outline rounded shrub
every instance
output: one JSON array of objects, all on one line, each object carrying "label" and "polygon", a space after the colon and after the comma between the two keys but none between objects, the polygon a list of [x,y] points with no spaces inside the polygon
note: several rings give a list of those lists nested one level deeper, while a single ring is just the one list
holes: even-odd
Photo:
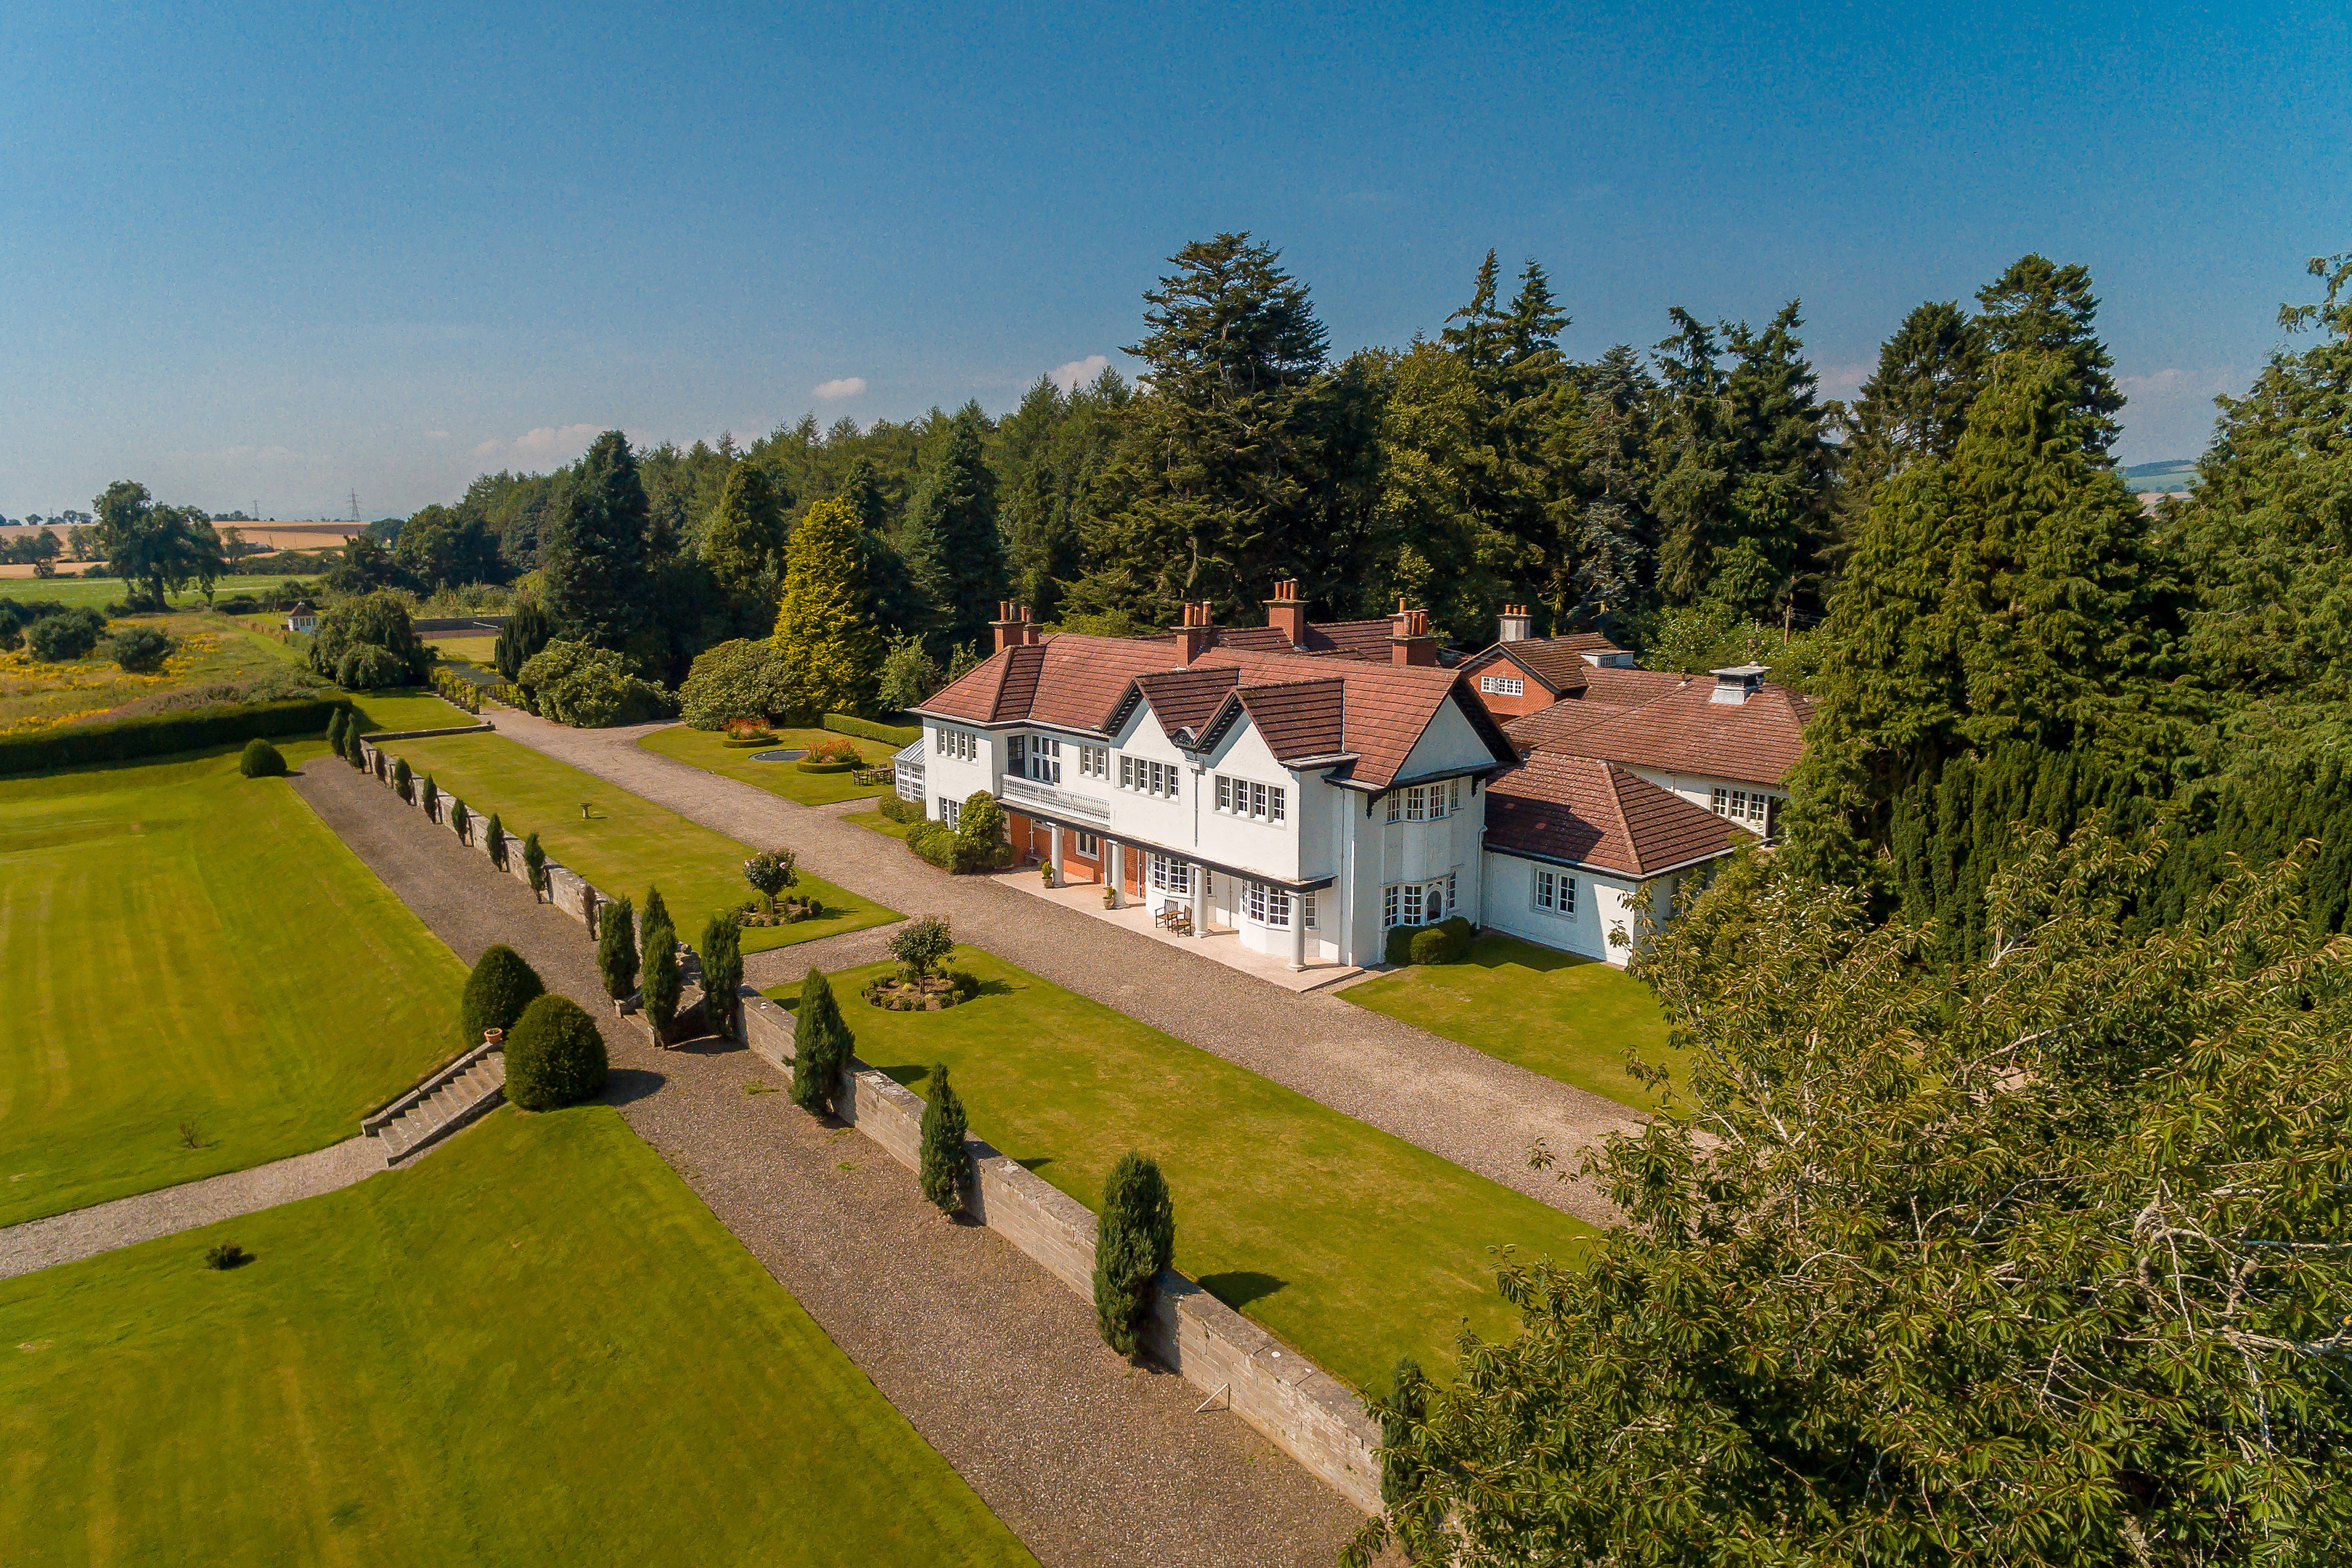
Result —
[{"label": "rounded shrub", "polygon": [[530,1003],[546,993],[543,983],[528,963],[510,947],[499,943],[488,949],[475,966],[463,993],[459,1027],[461,1047],[478,1044],[488,1029],[511,1030]]},{"label": "rounded shrub", "polygon": [[604,1041],[593,1018],[574,1002],[557,994],[541,994],[530,1002],[507,1035],[504,1044],[507,1097],[519,1107],[530,1110],[549,1110],[591,1099],[601,1093],[607,1079],[607,1058]]},{"label": "rounded shrub", "polygon": [[105,622],[103,616],[89,607],[77,607],[44,616],[29,625],[23,635],[34,657],[43,662],[68,662],[84,658],[95,647]]},{"label": "rounded shrub", "polygon": [[154,627],[140,626],[121,630],[109,641],[109,652],[121,668],[131,673],[152,673],[161,670],[178,646],[175,640]]},{"label": "rounded shrub", "polygon": [[288,772],[283,755],[268,741],[257,737],[247,742],[240,758],[240,773],[245,778],[282,777]]},{"label": "rounded shrub", "polygon": [[1414,931],[1408,945],[1409,962],[1415,965],[1446,963],[1453,954],[1454,942],[1451,935],[1440,927],[1421,928]]}]

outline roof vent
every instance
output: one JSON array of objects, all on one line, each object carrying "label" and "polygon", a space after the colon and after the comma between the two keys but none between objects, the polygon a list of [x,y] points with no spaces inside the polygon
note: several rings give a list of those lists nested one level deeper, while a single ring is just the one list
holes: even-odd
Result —
[{"label": "roof vent", "polygon": [[1756,665],[1745,665],[1714,669],[1710,672],[1717,681],[1708,699],[1712,704],[1742,705],[1757,689],[1769,667]]}]

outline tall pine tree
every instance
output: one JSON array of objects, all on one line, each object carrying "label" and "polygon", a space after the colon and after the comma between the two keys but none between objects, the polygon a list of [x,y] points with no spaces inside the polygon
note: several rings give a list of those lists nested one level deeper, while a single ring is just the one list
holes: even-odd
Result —
[{"label": "tall pine tree", "polygon": [[720,587],[731,595],[744,595],[773,583],[780,575],[786,540],[785,513],[790,500],[779,490],[770,468],[756,461],[739,461],[729,470],[716,510],[702,534],[699,552]]},{"label": "tall pine tree", "polygon": [[2116,417],[2126,401],[2113,380],[2113,358],[2093,330],[2099,301],[2091,294],[2091,274],[2081,265],[2060,266],[2037,254],[2028,254],[2011,265],[2000,278],[1977,292],[1981,312],[1978,321],[1989,350],[1994,353],[2039,353],[2058,361],[2067,391],[2067,408],[2080,432],[2081,450],[2095,461],[2105,461],[2121,427]]},{"label": "tall pine tree", "polygon": [[817,712],[862,713],[871,706],[884,647],[862,595],[859,518],[850,507],[836,500],[812,504],[795,530],[789,547],[782,599],[772,640],[797,679],[803,700]]},{"label": "tall pine tree", "polygon": [[1918,462],[1950,458],[1966,426],[1967,409],[1982,389],[1990,361],[1982,330],[1956,301],[1927,301],[1914,308],[1882,346],[1874,373],[1863,384],[1850,415],[1850,436],[1843,476],[1849,515],[1858,524],[1878,483]]},{"label": "tall pine tree", "polygon": [[646,539],[648,503],[629,444],[621,431],[610,430],[598,437],[578,468],[577,479],[541,537],[542,585],[541,598],[557,637],[620,651],[650,625]]},{"label": "tall pine tree", "polygon": [[908,516],[902,536],[902,553],[914,582],[934,607],[933,642],[936,653],[981,644],[1006,591],[1005,563],[997,515],[996,478],[984,455],[985,416],[974,403],[959,411],[950,423],[948,439],[929,468]]}]

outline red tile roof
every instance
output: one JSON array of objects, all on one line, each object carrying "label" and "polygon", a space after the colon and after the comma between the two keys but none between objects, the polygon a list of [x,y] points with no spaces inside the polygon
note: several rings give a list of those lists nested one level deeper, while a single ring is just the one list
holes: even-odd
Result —
[{"label": "red tile roof", "polygon": [[1206,668],[1197,666],[1139,677],[1134,682],[1165,733],[1180,742],[1197,736],[1239,684],[1239,671],[1229,668]]},{"label": "red tile roof", "polygon": [[1488,787],[1485,816],[1487,848],[1587,866],[1636,879],[1726,853],[1752,837],[1727,820],[1646,782],[1622,766],[1588,757],[1538,751],[1520,768],[1497,778]]},{"label": "red tile roof", "polygon": [[1390,659],[1393,621],[1385,618],[1369,621],[1309,624],[1305,644],[1293,646],[1279,628],[1272,626],[1237,628],[1218,628],[1215,646],[1254,652],[1278,653],[1304,652],[1386,662]]},{"label": "red tile roof", "polygon": [[917,711],[980,724],[1026,721],[1084,729],[1101,729],[1137,676],[1181,668],[1173,637],[1134,640],[1057,633],[1033,644],[1002,650],[919,705]]},{"label": "red tile roof", "polygon": [[1516,757],[1516,752],[1490,713],[1468,689],[1458,670],[1428,666],[1407,666],[1305,655],[1265,655],[1222,647],[1203,653],[1194,668],[1233,666],[1240,670],[1244,688],[1258,688],[1328,677],[1342,682],[1342,749],[1358,756],[1344,776],[1377,790],[1393,784],[1419,740],[1448,701],[1457,705],[1499,762]]},{"label": "red tile roof", "polygon": [[1666,691],[1630,706],[1609,700],[1598,682],[1585,699],[1566,700],[1511,721],[1506,728],[1516,746],[1529,752],[1565,752],[1632,765],[1769,785],[1781,786],[1801,752],[1803,727],[1811,718],[1811,700],[1785,688],[1762,683],[1739,704],[1712,701],[1716,682],[1706,677],[1664,676],[1657,672],[1593,669],[1594,677],[1633,675],[1675,682]]},{"label": "red tile roof", "polygon": [[[1286,762],[1339,754],[1345,751],[1345,681],[1334,676],[1320,679],[1241,688],[1229,699],[1232,710],[1245,712],[1276,757]],[[1212,722],[1210,736],[1212,740],[1220,724]]]}]

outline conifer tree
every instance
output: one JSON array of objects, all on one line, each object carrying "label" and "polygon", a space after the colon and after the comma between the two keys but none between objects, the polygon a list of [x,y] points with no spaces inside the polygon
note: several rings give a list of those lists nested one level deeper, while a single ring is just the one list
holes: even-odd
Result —
[{"label": "conifer tree", "polygon": [[739,930],[732,917],[715,913],[707,921],[698,952],[705,1008],[712,1030],[724,1036],[740,1038],[740,989],[744,975]]},{"label": "conifer tree", "polygon": [[623,433],[612,429],[599,436],[579,465],[578,475],[541,540],[542,602],[556,637],[619,652],[649,624],[647,552],[648,502],[634,455]]},{"label": "conifer tree", "polygon": [[525,836],[521,853],[530,883],[536,895],[552,898],[546,868],[546,857],[535,830]]},{"label": "conifer tree", "polygon": [[331,715],[325,736],[330,751],[340,757],[343,752],[343,738],[348,718],[348,710],[338,707]]},{"label": "conifer tree", "polygon": [[2112,378],[2113,358],[2093,330],[2099,301],[2091,294],[2091,274],[2081,265],[2058,266],[2038,254],[2028,254],[2011,265],[1998,279],[1977,291],[1981,311],[1977,322],[1990,352],[1996,354],[2039,353],[2057,361],[2065,392],[2063,405],[2074,420],[2083,454],[2096,464],[2110,461],[2109,449],[2122,428],[2116,417],[2126,401]]},{"label": "conifer tree", "polygon": [[413,799],[413,774],[410,765],[404,758],[395,758],[393,767],[391,782],[395,794],[405,803]]},{"label": "conifer tree", "polygon": [[902,554],[917,585],[935,608],[935,650],[981,644],[1006,589],[1005,565],[997,514],[996,480],[983,450],[986,420],[976,404],[969,404],[950,420],[948,439],[930,468],[908,513],[901,538]]},{"label": "conifer tree", "polygon": [[[497,869],[504,872],[509,868],[506,837],[499,813],[493,812],[488,816],[484,830],[484,841],[488,847],[490,859]],[[536,878],[532,886],[536,893]]]},{"label": "conifer tree", "polygon": [[1386,1399],[1378,1403],[1374,1412],[1381,1426],[1381,1489],[1382,1504],[1392,1507],[1411,1495],[1416,1479],[1409,1447],[1414,1426],[1425,1418],[1430,1388],[1427,1378],[1412,1356],[1400,1356],[1393,1367]]},{"label": "conifer tree", "polygon": [[672,921],[656,886],[652,886],[648,889],[639,918],[640,928],[649,927],[656,921],[671,925]]},{"label": "conifer tree", "polygon": [[860,591],[857,551],[859,530],[856,513],[837,500],[812,504],[793,534],[773,645],[797,677],[803,700],[817,712],[862,712],[871,706],[882,655],[882,639],[873,626]]},{"label": "conifer tree", "polygon": [[794,1061],[791,1093],[796,1104],[814,1114],[827,1114],[834,1109],[840,1076],[854,1052],[854,1039],[843,1016],[827,977],[818,968],[811,967],[803,982],[794,1030]]},{"label": "conifer tree", "polygon": [[362,725],[356,719],[346,728],[344,756],[354,770],[366,770],[369,764],[365,748],[362,737]]},{"label": "conifer tree", "polygon": [[965,1140],[967,1122],[963,1105],[949,1081],[949,1070],[945,1064],[935,1064],[927,1081],[927,1101],[921,1122],[919,1184],[924,1199],[950,1216],[964,1211],[966,1188],[972,1177],[972,1163]]},{"label": "conifer tree", "polygon": [[467,1047],[481,1044],[487,1030],[509,1028],[530,1001],[546,990],[541,977],[511,947],[497,943],[486,950],[472,970],[461,998],[459,1044]]},{"label": "conifer tree", "polygon": [[422,806],[428,820],[436,821],[440,819],[440,795],[433,775],[428,773],[424,777],[419,791]]},{"label": "conifer tree", "polygon": [[600,976],[610,997],[617,1002],[626,998],[637,990],[638,957],[635,923],[630,900],[625,897],[602,904],[599,910],[599,935],[597,959]]},{"label": "conifer tree", "polygon": [[460,797],[450,795],[446,813],[447,818],[460,842],[470,843],[471,820],[467,808]]},{"label": "conifer tree", "polygon": [[1990,362],[1982,328],[1955,301],[1927,301],[1914,308],[1881,348],[1874,373],[1863,384],[1850,416],[1851,437],[1843,475],[1848,516],[1856,526],[1879,482],[1921,461],[1950,459],[1965,429],[1968,407],[1982,390]]},{"label": "conifer tree", "polygon": [[730,468],[718,507],[700,540],[700,555],[723,590],[740,595],[781,575],[787,532],[784,514],[790,501],[779,489],[771,469],[763,463],[745,459]]},{"label": "conifer tree", "polygon": [[1120,1156],[1107,1177],[1098,1215],[1093,1290],[1098,1330],[1106,1343],[1123,1355],[1133,1356],[1139,1352],[1143,1328],[1152,1308],[1158,1275],[1171,1265],[1175,1228],[1172,1198],[1156,1162],[1131,1151]]},{"label": "conifer tree", "polygon": [[683,989],[683,976],[677,958],[676,935],[666,916],[649,920],[643,930],[642,943],[644,957],[642,993],[647,1021],[656,1045],[667,1045],[674,1028]]},{"label": "conifer tree", "polygon": [[493,661],[501,677],[509,683],[517,679],[522,666],[542,650],[554,635],[545,615],[534,599],[521,599],[517,603],[499,634],[493,648]]}]

